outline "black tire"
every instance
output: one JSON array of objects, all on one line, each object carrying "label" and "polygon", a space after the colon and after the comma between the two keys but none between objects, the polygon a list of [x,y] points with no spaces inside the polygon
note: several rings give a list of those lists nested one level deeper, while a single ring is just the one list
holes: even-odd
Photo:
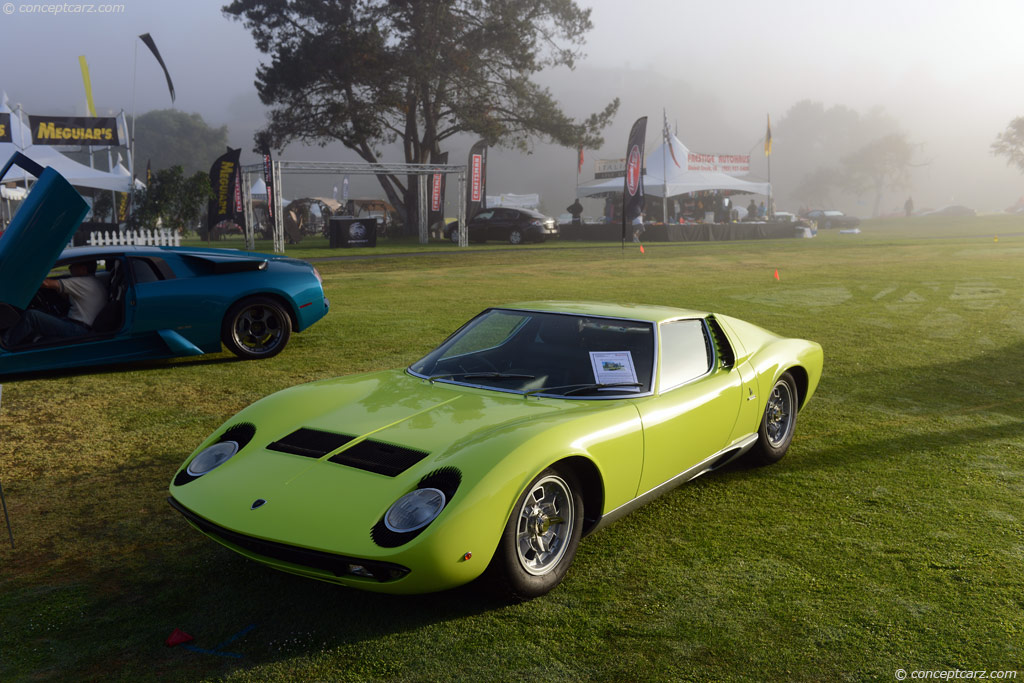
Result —
[{"label": "black tire", "polygon": [[498,547],[487,570],[494,588],[505,596],[518,600],[527,600],[547,593],[561,582],[573,560],[581,537],[583,504],[577,479],[571,472],[548,468],[536,477],[518,498],[500,539]]},{"label": "black tire", "polygon": [[455,245],[459,245],[459,240],[458,227],[452,229],[449,234],[449,238]]},{"label": "black tire", "polygon": [[758,440],[748,456],[756,465],[768,465],[778,462],[786,453],[791,443],[795,430],[799,400],[795,382],[788,372],[781,375],[770,392],[758,431]]},{"label": "black tire", "polygon": [[222,328],[222,342],[233,353],[243,359],[258,359],[269,358],[281,352],[289,340],[292,328],[290,316],[281,303],[274,298],[262,296],[253,296],[235,303],[225,316]]},{"label": "black tire", "polygon": [[510,244],[517,245],[522,244],[524,240],[522,231],[518,229],[512,229],[509,234],[509,240]]}]

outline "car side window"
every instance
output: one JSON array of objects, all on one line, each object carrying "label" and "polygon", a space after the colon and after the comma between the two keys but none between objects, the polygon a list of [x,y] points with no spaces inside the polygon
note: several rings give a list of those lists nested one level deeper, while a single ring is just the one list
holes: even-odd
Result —
[{"label": "car side window", "polygon": [[661,324],[661,385],[662,390],[678,386],[706,374],[711,368],[713,356],[711,343],[702,320],[681,320]]},{"label": "car side window", "polygon": [[519,214],[513,210],[505,209],[496,212],[498,218],[502,220],[514,220],[518,218]]},{"label": "car side window", "polygon": [[476,214],[473,220],[484,221],[488,221],[493,217],[494,213],[493,211],[487,211]]},{"label": "car side window", "polygon": [[148,259],[130,258],[129,260],[133,277],[135,283],[145,283],[157,281],[163,279],[154,266]]}]

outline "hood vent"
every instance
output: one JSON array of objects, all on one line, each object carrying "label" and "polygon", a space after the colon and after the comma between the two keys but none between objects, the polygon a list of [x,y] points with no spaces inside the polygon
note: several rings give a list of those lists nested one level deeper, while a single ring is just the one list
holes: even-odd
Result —
[{"label": "hood vent", "polygon": [[335,463],[380,474],[391,477],[397,476],[425,458],[428,453],[378,441],[370,440],[365,440],[333,456],[329,460]]},{"label": "hood vent", "polygon": [[347,435],[306,428],[300,428],[283,438],[268,445],[266,449],[313,458],[319,458],[353,440],[355,437]]}]

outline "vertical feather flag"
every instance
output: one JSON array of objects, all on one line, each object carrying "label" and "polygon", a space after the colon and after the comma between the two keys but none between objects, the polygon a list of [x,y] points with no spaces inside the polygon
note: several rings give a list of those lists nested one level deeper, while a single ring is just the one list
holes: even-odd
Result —
[{"label": "vertical feather flag", "polygon": [[674,147],[672,141],[672,135],[667,118],[667,114],[663,109],[663,135],[665,143],[669,150],[674,163],[679,169],[681,167],[674,153]]},{"label": "vertical feather flag", "polygon": [[80,67],[82,75],[86,98],[88,112],[91,117],[96,117],[96,112],[94,104],[89,71],[85,56],[81,55],[79,58]]},{"label": "vertical feather flag", "polygon": [[642,219],[644,204],[643,166],[647,116],[638,119],[633,125],[628,139],[623,194],[622,231],[622,243],[624,248],[625,243],[627,227],[634,219]]},{"label": "vertical feather flag", "polygon": [[172,102],[172,104],[175,100],[175,90],[168,70],[152,38],[149,33],[145,33],[138,36],[150,50],[162,68],[164,72]]},{"label": "vertical feather flag", "polygon": [[584,163],[584,150],[583,146],[579,146],[578,151],[578,166],[577,175],[579,175],[582,171]]},{"label": "vertical feather flag", "polygon": [[765,139],[764,152],[766,157],[770,157],[772,150],[772,136],[770,124],[770,115],[766,115],[767,117],[767,127]]}]

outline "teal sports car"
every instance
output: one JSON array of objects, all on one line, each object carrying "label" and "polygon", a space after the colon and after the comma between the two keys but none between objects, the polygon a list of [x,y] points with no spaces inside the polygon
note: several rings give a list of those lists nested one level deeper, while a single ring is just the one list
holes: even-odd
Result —
[{"label": "teal sports car", "polygon": [[[328,313],[328,305],[318,271],[306,262],[286,257],[224,249],[131,246],[67,247],[88,209],[86,202],[60,174],[16,153],[0,175],[0,179],[14,163],[38,177],[31,190],[0,239],[0,375],[220,352],[223,346],[244,359],[270,358],[284,349],[292,333],[305,330]],[[68,314],[68,300],[42,286],[45,280],[60,282],[76,264],[91,264],[105,294],[102,306],[89,326],[82,325],[74,337],[37,336],[5,341],[4,329],[14,328],[27,311],[40,311],[60,320]]]},{"label": "teal sports car", "polygon": [[765,465],[779,460],[791,445],[798,413],[814,393],[822,373],[823,351],[815,342],[785,338],[728,316],[665,307],[557,302],[532,302],[487,309],[409,368],[318,381],[290,388],[258,401],[225,422],[187,458],[171,482],[169,502],[197,529],[236,552],[284,571],[373,591],[411,594],[446,589],[484,577],[504,593],[522,599],[539,596],[561,582],[582,538],[675,486],[720,467],[743,454]]}]

